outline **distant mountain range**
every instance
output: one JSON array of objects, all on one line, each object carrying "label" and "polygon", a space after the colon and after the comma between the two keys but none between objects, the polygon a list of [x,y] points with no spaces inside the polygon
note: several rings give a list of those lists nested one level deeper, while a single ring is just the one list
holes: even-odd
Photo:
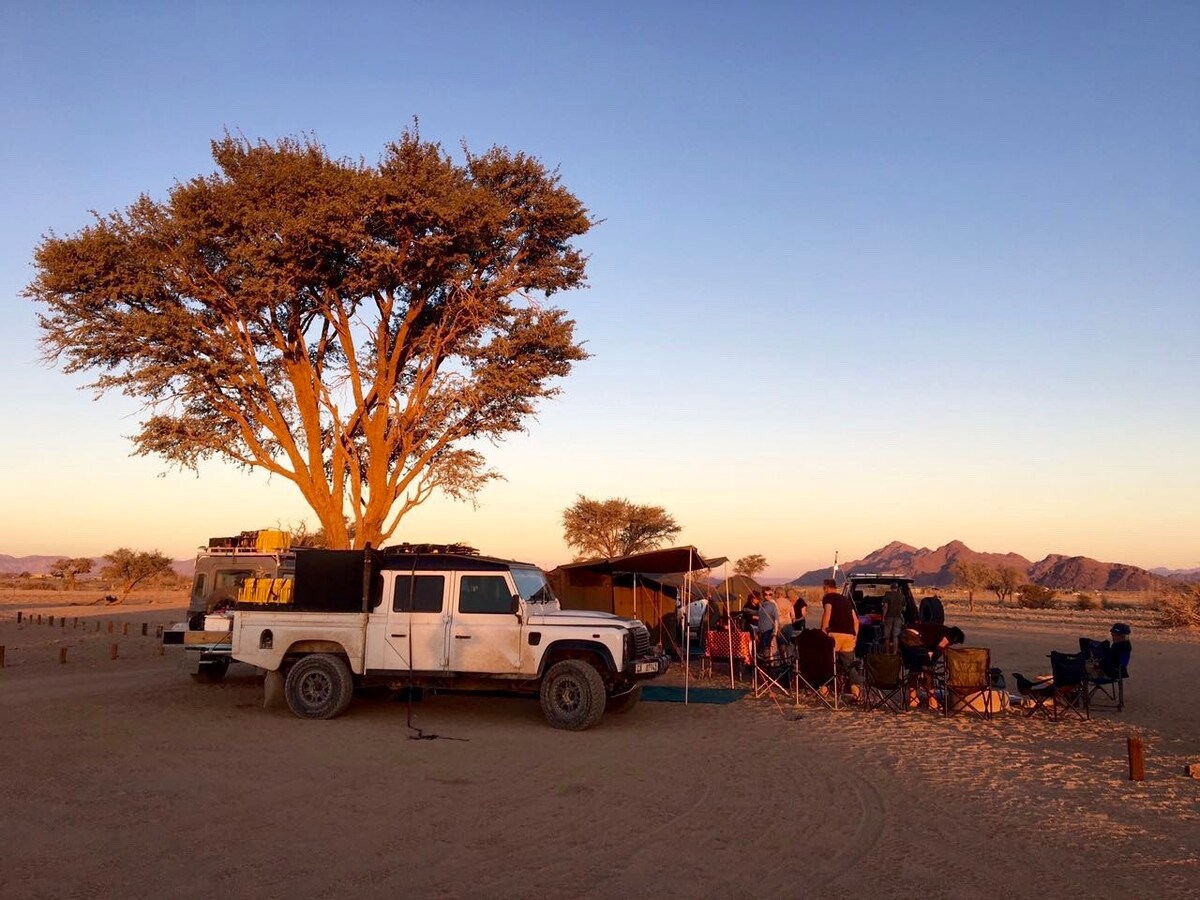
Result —
[{"label": "distant mountain range", "polygon": [[[1085,557],[1068,557],[1054,553],[1035,563],[1015,553],[984,553],[973,551],[962,542],[956,540],[934,550],[918,548],[899,542],[893,542],[859,560],[853,560],[840,564],[841,572],[894,572],[913,576],[916,586],[948,588],[954,583],[952,568],[958,562],[983,564],[995,569],[1005,566],[1015,569],[1033,583],[1060,590],[1150,590],[1162,587],[1170,581],[1197,580],[1200,570],[1180,571],[1163,569],[1151,571],[1127,564],[1101,562]],[[830,567],[804,573],[789,583],[798,586],[817,586],[829,575]]]}]

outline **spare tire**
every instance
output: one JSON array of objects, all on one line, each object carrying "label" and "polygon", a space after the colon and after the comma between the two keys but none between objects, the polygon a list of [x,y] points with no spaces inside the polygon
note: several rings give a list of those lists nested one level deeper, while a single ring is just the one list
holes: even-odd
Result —
[{"label": "spare tire", "polygon": [[945,614],[942,600],[937,596],[930,596],[922,599],[919,610],[921,623],[929,623],[944,624],[945,618]]}]

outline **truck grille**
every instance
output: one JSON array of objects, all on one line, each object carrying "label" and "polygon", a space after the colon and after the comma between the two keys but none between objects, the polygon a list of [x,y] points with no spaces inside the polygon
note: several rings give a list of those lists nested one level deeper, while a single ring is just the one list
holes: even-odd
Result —
[{"label": "truck grille", "polygon": [[633,639],[633,652],[634,658],[641,658],[649,654],[650,648],[650,636],[647,628],[639,622],[633,626],[631,630]]}]

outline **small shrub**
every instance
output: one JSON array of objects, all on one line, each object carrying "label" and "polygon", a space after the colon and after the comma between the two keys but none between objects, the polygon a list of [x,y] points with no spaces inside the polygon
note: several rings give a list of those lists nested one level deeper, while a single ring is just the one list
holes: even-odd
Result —
[{"label": "small shrub", "polygon": [[1189,585],[1182,585],[1163,592],[1157,599],[1160,624],[1166,627],[1176,627],[1195,628],[1200,627],[1200,588]]},{"label": "small shrub", "polygon": [[1101,608],[1101,601],[1089,594],[1083,593],[1079,593],[1076,598],[1074,608],[1079,611],[1093,611]]},{"label": "small shrub", "polygon": [[1026,584],[1018,588],[1016,592],[1016,602],[1019,607],[1025,609],[1049,609],[1054,608],[1058,605],[1055,599],[1056,591],[1037,584]]}]

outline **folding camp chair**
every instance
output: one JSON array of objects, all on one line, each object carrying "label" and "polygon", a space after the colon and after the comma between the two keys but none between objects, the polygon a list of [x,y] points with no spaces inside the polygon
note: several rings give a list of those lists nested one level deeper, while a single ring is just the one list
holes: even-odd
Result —
[{"label": "folding camp chair", "polygon": [[805,630],[796,634],[794,641],[796,650],[795,671],[797,698],[802,689],[808,689],[823,703],[831,709],[839,709],[839,689],[835,656],[835,640],[831,635],[819,630]]},{"label": "folding camp chair", "polygon": [[948,647],[944,652],[944,669],[941,681],[943,692],[943,713],[948,717],[963,712],[977,715],[985,719],[991,719],[995,700],[990,677],[990,651],[985,648]]},{"label": "folding camp chair", "polygon": [[907,708],[904,693],[904,681],[902,675],[901,656],[897,654],[872,653],[863,657],[865,680],[865,702],[867,710],[888,709],[898,712],[905,712]]},{"label": "folding camp chair", "polygon": [[[1079,638],[1080,650],[1085,658],[1089,709],[1098,708],[1124,710],[1124,681],[1128,676],[1128,666],[1131,656],[1132,644],[1128,640],[1110,644],[1108,640],[1098,641],[1087,638]],[[1094,698],[1099,694],[1109,702],[1096,703]]]},{"label": "folding camp chair", "polygon": [[767,695],[782,712],[777,695],[781,695],[791,700],[794,694],[793,683],[793,668],[791,660],[779,651],[778,645],[773,641],[763,643],[766,652],[756,652],[753,657],[752,668],[752,693],[757,699]]},{"label": "folding camp chair", "polygon": [[1013,677],[1017,687],[1019,695],[1030,704],[1026,709],[1025,716],[1029,718],[1039,714],[1047,719],[1052,719],[1051,707],[1048,702],[1053,698],[1053,685],[1051,680],[1042,680],[1032,681],[1021,674],[1014,672]]}]

